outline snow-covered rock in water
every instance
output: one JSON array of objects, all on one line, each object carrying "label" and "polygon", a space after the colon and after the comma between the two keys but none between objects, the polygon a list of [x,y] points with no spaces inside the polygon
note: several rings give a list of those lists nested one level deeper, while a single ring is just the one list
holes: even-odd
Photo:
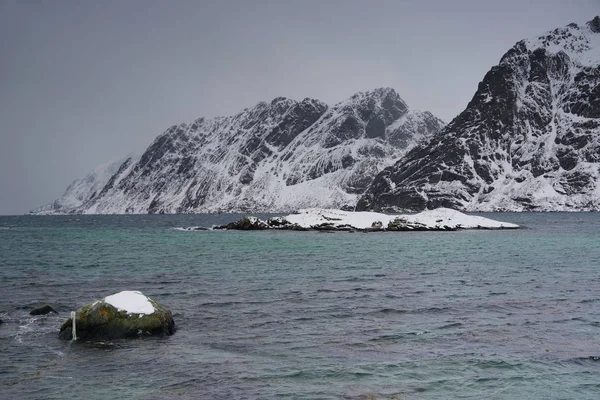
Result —
[{"label": "snow-covered rock in water", "polygon": [[238,211],[288,212],[299,208],[314,207],[353,207],[374,176],[421,141],[426,140],[444,125],[430,113],[411,110],[393,89],[377,89],[370,92],[356,94],[350,98],[331,107],[317,100],[307,98],[300,102],[280,97],[268,103],[263,102],[230,117],[200,118],[192,123],[173,126],[155,140],[137,162],[131,162],[112,176],[100,191],[69,211],[81,213],[172,213]]},{"label": "snow-covered rock in water", "polygon": [[78,179],[71,183],[62,196],[52,202],[37,208],[31,211],[32,214],[60,214],[72,212],[87,202],[95,198],[102,190],[115,174],[136,162],[139,157],[130,156],[126,158],[100,165],[83,178]]},{"label": "snow-covered rock in water", "polygon": [[59,338],[65,340],[71,340],[73,336],[73,327],[75,327],[75,335],[77,340],[87,341],[109,340],[150,335],[171,335],[175,330],[175,326],[171,311],[138,291],[123,291],[85,305],[75,312],[75,324],[71,317],[61,326]]},{"label": "snow-covered rock in water", "polygon": [[539,37],[520,41],[502,57],[501,62],[487,73],[467,108],[426,144],[413,148],[393,166],[383,169],[357,204],[359,210],[413,211],[442,206],[470,211],[545,211],[600,210],[600,17],[596,17],[586,24],[570,24],[546,33]]},{"label": "snow-covered rock in water", "polygon": [[302,210],[296,213],[281,217],[276,217],[264,221],[254,217],[245,217],[239,221],[218,227],[217,229],[255,230],[268,229],[299,230],[357,230],[380,231],[450,230],[469,229],[519,229],[519,225],[511,223],[497,221],[479,216],[467,215],[452,209],[442,208],[424,211],[418,214],[396,215],[391,215],[373,212],[354,212],[330,209],[319,209],[315,208]]}]

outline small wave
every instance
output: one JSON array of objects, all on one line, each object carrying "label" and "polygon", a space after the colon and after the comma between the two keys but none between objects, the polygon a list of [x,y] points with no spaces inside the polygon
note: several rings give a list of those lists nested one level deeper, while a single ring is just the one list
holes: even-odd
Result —
[{"label": "small wave", "polygon": [[[109,350],[118,349],[123,347],[123,345],[116,342],[110,341],[87,341],[83,342],[79,341],[71,341],[70,344],[77,346],[83,346],[86,348],[93,348],[103,350]],[[143,337],[138,338],[143,340]]]},{"label": "small wave", "polygon": [[426,308],[422,308],[411,311],[412,314],[416,314],[435,313],[441,313],[449,311],[451,309],[448,307],[430,307]]},{"label": "small wave", "polygon": [[591,355],[589,356],[579,357],[568,360],[570,363],[575,364],[580,366],[591,365],[598,366],[599,363],[600,365],[600,356],[596,355]]},{"label": "small wave", "polygon": [[278,380],[285,379],[297,380],[328,379],[353,381],[359,379],[369,377],[373,375],[372,373],[364,371],[329,370],[299,370],[297,371],[284,373],[264,375],[260,377],[249,377],[243,378],[244,380],[269,379],[274,379]]},{"label": "small wave", "polygon": [[18,330],[14,337],[17,342],[19,343],[23,343],[23,335],[26,335],[34,331],[34,326],[33,326],[39,318],[28,318],[23,325],[19,325]]},{"label": "small wave", "polygon": [[401,309],[388,308],[384,308],[384,309],[379,310],[375,313],[388,314],[405,314],[409,313],[405,310]]},{"label": "small wave", "polygon": [[411,309],[411,310],[391,308],[384,308],[377,310],[372,313],[376,314],[417,314],[440,313],[445,313],[451,309],[447,307],[429,307],[427,308]]},{"label": "small wave", "polygon": [[[523,364],[519,362],[512,363],[507,361],[501,360],[481,360],[475,361],[476,367],[483,369],[514,369],[523,367]],[[495,379],[494,377],[489,379]]]},{"label": "small wave", "polygon": [[260,301],[256,300],[258,301],[236,301],[214,302],[207,302],[200,304],[200,306],[205,307],[225,307],[237,305],[251,305],[268,304],[273,302],[271,301]]},{"label": "small wave", "polygon": [[230,301],[228,302],[208,302],[200,304],[200,306],[205,307],[209,306],[212,307],[222,307],[234,305],[239,304],[243,304],[243,302],[238,302]]},{"label": "small wave", "polygon": [[303,322],[306,321],[312,321],[315,319],[311,317],[301,317],[293,319],[293,321]]},{"label": "small wave", "polygon": [[441,326],[438,328],[436,329],[447,329],[451,328],[460,327],[464,325],[461,323],[455,322],[457,323],[451,323]]},{"label": "small wave", "polygon": [[341,282],[358,282],[367,281],[371,279],[364,277],[348,277],[350,278],[335,279],[331,281],[336,283]]},{"label": "small wave", "polygon": [[580,317],[575,317],[571,318],[559,319],[551,321],[553,323],[566,323],[575,321],[576,322],[587,322],[589,321],[585,319]]},{"label": "small wave", "polygon": [[414,337],[423,335],[429,333],[426,331],[417,331],[413,332],[407,332],[398,334],[388,335],[384,335],[373,338],[367,341],[377,343],[382,342],[394,342],[396,341]]},{"label": "small wave", "polygon": [[351,318],[355,316],[355,314],[350,312],[344,312],[340,313],[330,314],[331,319],[332,318],[341,319],[347,318]]},{"label": "small wave", "polygon": [[[174,383],[161,386],[162,391],[163,390],[168,390],[170,391],[179,389],[183,389],[191,387],[194,387],[198,382],[202,382],[200,378],[189,378],[191,379],[187,379]],[[161,399],[165,399],[168,397],[161,397]]]},{"label": "small wave", "polygon": [[340,292],[340,290],[330,289],[325,288],[323,289],[317,289],[316,292],[319,293],[335,293]]},{"label": "small wave", "polygon": [[351,300],[361,299],[368,298],[372,298],[372,295],[366,294],[362,294],[364,295],[359,295],[345,296],[344,299]]},{"label": "small wave", "polygon": [[181,231],[208,231],[213,229],[211,228],[209,228],[197,226],[192,226],[188,227],[175,227],[171,228],[174,230]]},{"label": "small wave", "polygon": [[279,325],[282,323],[279,321],[265,321],[263,322],[259,322],[253,323],[248,325],[248,328],[253,328],[251,329],[258,328],[268,326]]}]

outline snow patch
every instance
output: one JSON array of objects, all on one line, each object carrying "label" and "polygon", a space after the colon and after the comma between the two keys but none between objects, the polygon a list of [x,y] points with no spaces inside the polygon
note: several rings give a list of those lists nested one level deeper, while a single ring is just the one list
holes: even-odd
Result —
[{"label": "snow patch", "polygon": [[104,300],[104,302],[113,306],[120,311],[124,311],[130,314],[140,314],[137,316],[153,314],[155,312],[155,308],[146,296],[139,291],[124,291],[108,296]]},{"label": "snow patch", "polygon": [[369,229],[377,222],[381,222],[385,228],[392,221],[400,219],[410,223],[423,225],[428,228],[435,229],[447,227],[451,229],[512,229],[519,228],[519,225],[494,220],[479,216],[472,216],[447,208],[440,208],[433,210],[427,210],[417,214],[391,215],[373,212],[355,212],[327,209],[301,209],[297,214],[293,214],[283,217],[292,224],[297,224],[305,229],[327,223],[337,226],[349,225],[357,229]]}]

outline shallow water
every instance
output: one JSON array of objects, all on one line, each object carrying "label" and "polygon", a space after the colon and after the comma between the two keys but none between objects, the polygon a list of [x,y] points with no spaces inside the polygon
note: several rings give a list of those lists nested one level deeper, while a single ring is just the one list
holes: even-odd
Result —
[{"label": "shallow water", "polygon": [[[491,231],[364,233],[180,231],[176,227],[209,226],[237,219],[231,215],[135,216],[42,216],[0,217],[0,355],[0,398],[42,399],[88,398],[174,399],[339,398],[435,399],[446,398],[561,398],[596,399],[600,390],[600,213],[509,214],[486,214],[492,218],[527,226],[519,231]],[[174,336],[98,343],[63,342],[57,339],[58,328],[71,311],[87,302],[125,289],[139,290],[172,309],[179,329]],[[48,303],[57,307],[59,315],[29,317],[30,309]]]}]

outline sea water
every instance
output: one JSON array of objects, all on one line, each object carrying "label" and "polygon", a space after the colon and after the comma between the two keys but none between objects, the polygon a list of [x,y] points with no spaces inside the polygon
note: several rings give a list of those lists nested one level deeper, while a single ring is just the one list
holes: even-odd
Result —
[{"label": "sea water", "polygon": [[[235,220],[238,215],[121,216],[40,216],[0,217],[0,399],[275,399],[449,399],[472,398],[509,399],[596,399],[600,397],[600,213],[504,213],[484,216],[523,225],[523,230],[494,231],[345,233],[293,232],[184,231],[176,228],[206,227]],[[57,338],[59,327],[79,306],[122,290],[139,290],[172,310],[178,330],[173,336],[94,343],[62,341]],[[44,304],[52,304],[60,313],[30,317],[29,310]]]}]

